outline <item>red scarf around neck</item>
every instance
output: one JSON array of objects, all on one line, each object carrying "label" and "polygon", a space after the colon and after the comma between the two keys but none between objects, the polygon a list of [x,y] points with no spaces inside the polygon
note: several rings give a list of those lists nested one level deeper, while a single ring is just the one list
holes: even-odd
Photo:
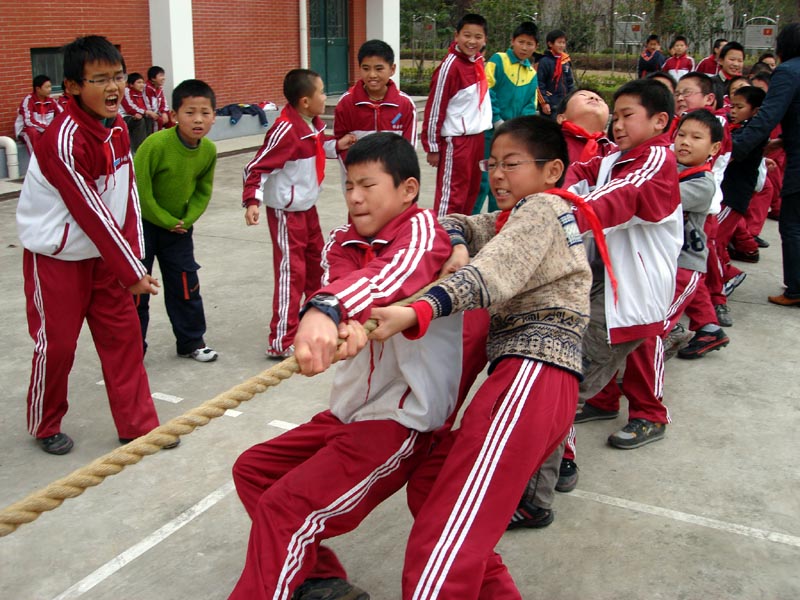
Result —
[{"label": "red scarf around neck", "polygon": [[582,151],[580,158],[580,162],[585,162],[598,155],[598,140],[606,136],[603,131],[590,133],[578,125],[570,121],[564,121],[561,126],[564,131],[577,137],[581,137],[588,140]]}]

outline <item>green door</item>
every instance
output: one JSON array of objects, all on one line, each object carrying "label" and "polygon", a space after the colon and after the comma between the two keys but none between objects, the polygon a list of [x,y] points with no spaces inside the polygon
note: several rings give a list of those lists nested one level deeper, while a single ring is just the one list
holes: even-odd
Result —
[{"label": "green door", "polygon": [[348,84],[348,42],[347,19],[347,0],[310,0],[309,7],[310,29],[311,69],[321,74],[326,87],[326,93],[340,93],[346,91]]}]

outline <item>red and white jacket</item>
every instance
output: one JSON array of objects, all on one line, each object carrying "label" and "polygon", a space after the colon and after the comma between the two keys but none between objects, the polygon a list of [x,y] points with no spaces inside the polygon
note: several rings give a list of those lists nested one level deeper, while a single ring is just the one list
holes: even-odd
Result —
[{"label": "red and white jacket", "polygon": [[710,75],[717,75],[720,71],[720,67],[715,54],[712,54],[702,59],[696,66],[696,71]]},{"label": "red and white jacket", "polygon": [[[588,133],[578,127],[565,125],[570,122],[565,120],[562,126],[562,131],[567,145],[570,164],[584,162],[596,156],[603,157],[618,151],[616,144],[610,140],[604,132],[600,132],[597,134]],[[595,143],[593,152],[589,144],[592,139]],[[586,156],[587,150],[593,154]]]},{"label": "red and white jacket", "polygon": [[140,92],[130,86],[126,86],[120,107],[120,114],[123,118],[136,115],[137,114],[144,116],[146,111],[149,109],[146,103],[144,92]]},{"label": "red and white jacket", "polygon": [[334,120],[334,137],[338,140],[348,133],[352,133],[359,139],[373,132],[393,132],[401,135],[416,147],[417,133],[417,115],[415,103],[408,95],[398,89],[392,80],[389,80],[385,97],[379,101],[371,100],[365,90],[362,82],[358,82],[342,95],[335,109]]},{"label": "red and white jacket", "polygon": [[[618,281],[618,301],[615,305],[609,277],[605,282],[605,305],[609,339],[612,344],[658,335],[663,332],[663,321],[674,296],[677,262],[683,243],[683,219],[675,155],[670,148],[670,134],[662,134],[624,153],[620,152],[571,165],[564,185],[590,202],[604,229],[609,256]],[[578,212],[575,216],[581,232],[591,231],[582,213]]]},{"label": "red and white jacket", "polygon": [[426,152],[432,153],[439,152],[443,138],[481,134],[492,127],[492,109],[484,67],[484,57],[479,53],[469,59],[453,41],[446,57],[434,71],[430,87],[431,93],[425,108],[422,136],[422,143]]},{"label": "red and white jacket", "polygon": [[[462,360],[461,314],[434,321],[424,338],[413,341],[399,334],[384,342],[372,342],[354,358],[338,365],[330,396],[331,412],[344,423],[388,418],[417,431],[432,431],[441,426],[454,407],[459,385]],[[333,294],[339,299],[344,319],[355,319],[363,323],[369,318],[373,306],[386,306],[411,295],[435,279],[451,251],[450,238],[430,210],[422,210],[415,203],[390,222],[372,239],[363,238],[350,223],[333,231],[323,251],[323,288],[316,293]]]},{"label": "red and white jacket", "polygon": [[140,260],[144,247],[140,211],[127,129],[119,115],[111,128],[104,127],[102,122],[90,116],[74,102],[70,102],[65,112],[58,116],[40,139],[37,153],[32,157],[24,182],[16,213],[18,234],[23,246],[30,251],[66,261],[75,261],[101,257],[125,287],[131,287],[147,273]]},{"label": "red and white jacket", "polygon": [[680,57],[671,56],[667,59],[661,69],[674,77],[676,81],[689,72],[694,70],[695,63],[693,58],[686,54]]},{"label": "red and white jacket", "polygon": [[264,142],[254,158],[244,167],[244,185],[242,203],[244,207],[265,204],[271,208],[289,211],[306,211],[314,206],[320,193],[326,158],[336,158],[336,140],[324,135],[325,123],[318,117],[314,117],[310,127],[292,105],[287,104],[267,132]]},{"label": "red and white jacket", "polygon": [[145,85],[144,96],[146,105],[149,110],[156,112],[160,114],[167,113],[169,109],[164,92],[163,88],[157,88],[148,81]]},{"label": "red and white jacket", "polygon": [[57,100],[49,97],[43,100],[39,98],[36,94],[28,94],[21,103],[18,110],[18,115],[15,122],[15,135],[19,136],[23,129],[29,127],[34,128],[41,133],[50,125],[56,116],[64,110]]}]

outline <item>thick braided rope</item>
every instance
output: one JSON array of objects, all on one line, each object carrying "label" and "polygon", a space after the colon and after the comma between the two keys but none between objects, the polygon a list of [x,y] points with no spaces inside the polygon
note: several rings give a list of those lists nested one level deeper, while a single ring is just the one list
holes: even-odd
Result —
[{"label": "thick braided rope", "polygon": [[[153,454],[199,427],[224,414],[225,410],[232,409],[275,386],[300,371],[295,357],[291,356],[280,363],[245,381],[158,427],[146,434],[82,467],[0,511],[0,538],[9,535],[20,526],[34,521],[44,512],[53,510],[62,504],[65,499],[79,497],[87,488],[99,485],[108,477],[118,474],[127,466],[138,463],[144,456]],[[409,298],[399,301],[394,305],[407,305],[430,288],[434,282]],[[377,322],[371,318],[364,325],[365,332],[370,333],[377,327]]]}]

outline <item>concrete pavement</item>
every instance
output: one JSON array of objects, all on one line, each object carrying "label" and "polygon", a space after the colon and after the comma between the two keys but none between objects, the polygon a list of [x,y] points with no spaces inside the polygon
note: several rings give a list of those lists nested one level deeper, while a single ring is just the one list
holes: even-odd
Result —
[{"label": "concrete pavement", "polygon": [[[800,597],[800,470],[797,465],[800,422],[800,389],[793,374],[800,366],[796,346],[800,333],[800,310],[769,305],[765,296],[780,291],[780,247],[776,224],[769,220],[762,236],[772,243],[759,264],[745,267],[749,277],[730,299],[736,325],[728,331],[732,343],[699,361],[671,360],[666,367],[666,398],[673,420],[663,441],[630,452],[607,447],[606,437],[625,423],[625,417],[578,426],[580,481],[575,492],[556,496],[556,523],[541,531],[511,531],[498,545],[525,599],[794,599]],[[0,541],[0,598],[15,600],[61,599],[118,600],[225,598],[239,577],[250,525],[231,485],[230,466],[241,451],[326,407],[329,373],[313,379],[296,377],[242,405],[238,416],[223,416],[184,438],[181,447],[147,458]],[[248,152],[219,158],[213,201],[195,229],[195,244],[208,325],[207,342],[221,353],[217,363],[202,364],[178,357],[160,296],[152,302],[147,366],[153,391],[173,401],[155,400],[162,423],[272,365],[263,357],[272,293],[271,249],[265,224],[247,229],[240,206],[241,168],[253,155]],[[117,447],[98,362],[88,330],[82,333],[70,383],[71,408],[62,426],[77,442],[71,454],[60,457],[43,454],[25,431],[25,399],[33,344],[27,334],[22,287],[21,254],[14,223],[15,199],[0,201],[0,331],[6,349],[0,367],[3,393],[0,416],[0,507],[4,507]],[[410,520],[402,492],[377,509],[357,531],[332,541],[354,580],[377,600],[399,599],[400,572]],[[325,192],[319,203],[322,228],[326,232],[346,219],[337,164],[328,161]],[[260,145],[260,137],[219,142],[219,153]],[[431,206],[434,171],[423,163],[423,206]]]}]

